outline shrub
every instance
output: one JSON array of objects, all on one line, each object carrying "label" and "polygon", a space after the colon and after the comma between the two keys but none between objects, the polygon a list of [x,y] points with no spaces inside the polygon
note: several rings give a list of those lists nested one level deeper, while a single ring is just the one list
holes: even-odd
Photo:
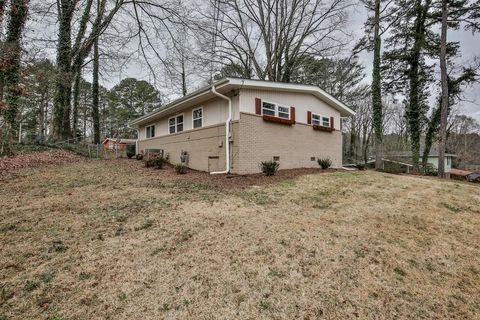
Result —
[{"label": "shrub", "polygon": [[137,154],[136,156],[136,160],[143,160],[143,154]]},{"label": "shrub", "polygon": [[323,170],[324,168],[324,170],[329,168],[330,166],[331,168],[332,162],[329,158],[324,158],[326,159],[317,159],[318,163]]},{"label": "shrub", "polygon": [[278,170],[280,165],[278,162],[272,161],[265,161],[260,163],[260,167],[263,173],[267,176],[273,176]]},{"label": "shrub", "polygon": [[156,156],[151,156],[149,159],[145,160],[145,166],[148,168],[162,169],[165,161],[162,157]]},{"label": "shrub", "polygon": [[361,171],[364,171],[366,169],[366,165],[363,163],[358,163],[357,165],[356,163],[356,168]]},{"label": "shrub", "polygon": [[187,173],[187,169],[188,169],[186,165],[184,164],[176,164],[174,167],[176,173],[179,174],[185,174]]},{"label": "shrub", "polygon": [[427,176],[437,176],[438,174],[438,172],[436,168],[431,164],[427,164],[424,168],[424,174]]},{"label": "shrub", "polygon": [[126,148],[126,154],[129,159],[133,158],[135,156],[136,146],[134,145],[127,145]]}]

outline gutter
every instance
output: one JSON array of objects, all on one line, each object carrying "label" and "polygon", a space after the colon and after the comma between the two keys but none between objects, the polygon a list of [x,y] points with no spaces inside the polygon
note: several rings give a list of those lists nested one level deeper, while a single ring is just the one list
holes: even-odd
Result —
[{"label": "gutter", "polygon": [[226,162],[226,170],[222,171],[212,172],[209,173],[213,175],[218,174],[226,174],[230,173],[231,166],[230,151],[230,128],[232,117],[232,102],[231,98],[217,92],[214,83],[211,88],[211,92],[215,95],[219,97],[228,101],[228,118],[226,119],[225,126],[226,127],[225,140],[226,158],[225,156]]}]

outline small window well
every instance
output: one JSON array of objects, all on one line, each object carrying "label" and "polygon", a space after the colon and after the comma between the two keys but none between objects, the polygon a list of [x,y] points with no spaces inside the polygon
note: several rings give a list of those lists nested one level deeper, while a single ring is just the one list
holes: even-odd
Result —
[{"label": "small window well", "polygon": [[280,157],[278,156],[274,156],[273,159],[273,161],[280,161]]}]

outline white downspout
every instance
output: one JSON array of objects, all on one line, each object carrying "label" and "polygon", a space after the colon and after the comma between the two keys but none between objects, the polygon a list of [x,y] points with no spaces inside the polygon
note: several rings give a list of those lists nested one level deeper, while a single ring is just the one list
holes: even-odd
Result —
[{"label": "white downspout", "polygon": [[225,147],[226,151],[226,170],[222,171],[212,172],[209,173],[211,174],[226,174],[230,173],[231,166],[230,155],[230,126],[232,118],[232,102],[231,98],[228,97],[217,92],[214,85],[213,84],[211,90],[213,94],[228,101],[228,117],[225,124],[226,128]]}]

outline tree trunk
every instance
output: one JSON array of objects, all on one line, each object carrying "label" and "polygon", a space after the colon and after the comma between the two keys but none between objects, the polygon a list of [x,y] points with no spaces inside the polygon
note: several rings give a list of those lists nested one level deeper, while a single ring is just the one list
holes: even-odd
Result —
[{"label": "tree trunk", "polygon": [[185,66],[185,59],[182,53],[181,63],[182,73],[181,75],[182,79],[182,90],[183,96],[186,96],[187,94],[186,75]]},{"label": "tree trunk", "polygon": [[382,169],[383,145],[383,114],[382,109],[381,86],[381,74],[380,70],[381,58],[381,47],[380,24],[380,0],[375,0],[375,10],[374,33],[374,54],[372,82],[372,100],[373,118],[375,134],[375,166],[376,170]]},{"label": "tree trunk", "polygon": [[100,144],[100,137],[99,104],[99,58],[98,37],[94,43],[93,73],[92,92],[92,109],[93,131],[93,144]]},{"label": "tree trunk", "polygon": [[3,44],[1,62],[3,66],[3,71],[1,76],[2,84],[2,92],[5,96],[5,108],[2,113],[5,121],[5,125],[2,135],[0,150],[0,154],[8,154],[11,152],[10,145],[17,123],[18,108],[19,100],[22,90],[19,86],[20,82],[21,39],[28,13],[28,0],[20,0],[11,2],[10,19],[7,28],[5,43]]},{"label": "tree trunk", "polygon": [[447,135],[446,134],[448,111],[448,89],[447,66],[446,56],[447,52],[448,10],[448,4],[447,0],[442,0],[442,19],[441,34],[440,57],[441,81],[441,86],[442,90],[441,97],[441,115],[439,136],[439,145],[438,176],[442,178],[446,178],[445,169],[445,152]]},{"label": "tree trunk", "polygon": [[74,138],[77,138],[78,134],[78,116],[80,100],[80,86],[82,74],[81,76],[81,69],[80,72],[76,72],[73,90],[73,113],[72,126],[72,130]]},{"label": "tree trunk", "polygon": [[416,15],[414,34],[414,43],[409,61],[410,69],[408,72],[410,89],[409,98],[409,103],[407,113],[410,134],[413,168],[414,173],[419,173],[420,148],[421,126],[421,104],[420,95],[422,88],[421,89],[420,72],[420,66],[421,52],[424,46],[425,34],[425,21],[427,12],[431,1],[429,0],[423,6],[421,0],[417,0],[416,5],[417,17]]},{"label": "tree trunk", "polygon": [[53,138],[56,140],[64,140],[69,139],[71,135],[70,124],[70,111],[72,83],[71,62],[71,24],[73,16],[74,6],[71,0],[58,0],[62,2],[59,6],[59,29],[57,49],[57,66],[56,89],[54,103]]}]

